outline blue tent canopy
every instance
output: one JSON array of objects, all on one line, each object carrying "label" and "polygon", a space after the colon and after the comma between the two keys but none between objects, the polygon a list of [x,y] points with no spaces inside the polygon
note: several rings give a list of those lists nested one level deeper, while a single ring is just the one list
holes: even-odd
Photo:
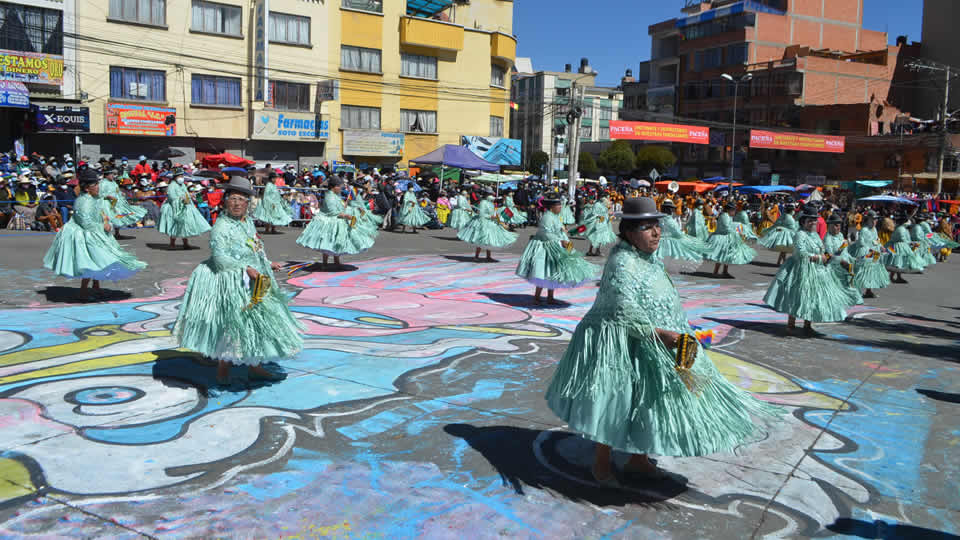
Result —
[{"label": "blue tent canopy", "polygon": [[718,177],[713,177],[705,179],[701,181],[707,183],[712,183],[727,182],[729,178],[721,176],[716,176]]},{"label": "blue tent canopy", "polygon": [[407,179],[408,180],[400,180],[396,181],[396,187],[402,191],[406,191],[409,186],[413,185],[413,191],[416,192],[422,191],[423,188],[416,183],[411,180]]},{"label": "blue tent canopy", "polygon": [[907,198],[884,195],[878,195],[858,199],[858,201],[865,202],[883,202],[904,204],[908,204],[916,206],[919,204]]},{"label": "blue tent canopy", "polygon": [[855,184],[867,187],[876,188],[885,187],[890,185],[894,182],[891,180],[857,180]]},{"label": "blue tent canopy", "polygon": [[795,188],[791,186],[786,186],[778,185],[776,186],[743,186],[734,188],[737,192],[752,194],[765,194],[777,192],[796,192]]},{"label": "blue tent canopy", "polygon": [[473,169],[487,171],[499,171],[499,165],[486,161],[475,154],[466,147],[455,145],[445,145],[423,156],[409,160],[413,163],[424,164],[443,165],[449,167],[455,167],[463,169]]}]

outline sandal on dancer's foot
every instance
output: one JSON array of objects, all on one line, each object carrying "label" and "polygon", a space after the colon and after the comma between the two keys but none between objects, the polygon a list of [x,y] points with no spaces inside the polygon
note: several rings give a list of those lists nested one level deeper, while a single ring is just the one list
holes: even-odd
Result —
[{"label": "sandal on dancer's foot", "polygon": [[275,373],[262,367],[255,366],[248,369],[248,378],[255,380],[278,382],[285,379],[287,374],[279,373]]},{"label": "sandal on dancer's foot", "polygon": [[600,484],[601,486],[613,488],[620,488],[621,484],[611,470],[607,475],[603,475],[599,474],[595,467],[591,467],[591,475],[596,483]]},{"label": "sandal on dancer's foot", "polygon": [[670,473],[656,466],[652,466],[652,468],[644,468],[630,467],[625,465],[623,469],[623,473],[632,477],[630,478],[652,480],[661,480],[670,477]]}]

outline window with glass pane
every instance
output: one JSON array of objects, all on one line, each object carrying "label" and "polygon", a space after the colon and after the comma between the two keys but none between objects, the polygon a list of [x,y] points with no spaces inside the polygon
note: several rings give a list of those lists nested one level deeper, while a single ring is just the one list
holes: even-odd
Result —
[{"label": "window with glass pane", "polygon": [[341,127],[347,129],[369,129],[380,130],[380,109],[368,107],[341,105]]},{"label": "window with glass pane", "polygon": [[593,112],[593,104],[588,102],[584,106],[582,110],[583,111],[582,116],[584,118],[588,118],[592,119],[594,115]]},{"label": "window with glass pane", "polygon": [[272,104],[272,108],[280,110],[301,111],[310,111],[310,84],[271,80],[269,84],[270,95],[268,101]]},{"label": "window with glass pane", "polygon": [[378,13],[383,13],[383,0],[342,0],[342,7]]},{"label": "window with glass pane", "polygon": [[241,7],[197,0],[193,0],[192,7],[192,30],[202,32],[241,36],[241,17],[242,11]]},{"label": "window with glass pane", "polygon": [[490,131],[489,136],[494,137],[502,137],[504,130],[504,121],[503,117],[491,116],[490,119]]},{"label": "window with glass pane", "polygon": [[502,67],[492,63],[491,70],[492,68],[491,81],[490,85],[494,86],[505,87],[505,76],[506,70]]},{"label": "window with glass pane", "polygon": [[160,71],[119,67],[110,67],[110,94],[111,98],[160,102],[166,102],[165,87],[165,71]]},{"label": "window with glass pane", "polygon": [[280,43],[300,45],[310,45],[310,18],[301,16],[270,12],[269,17],[269,41],[275,43]]},{"label": "window with glass pane", "polygon": [[165,14],[166,0],[110,0],[109,9],[109,17],[113,19],[145,24],[160,25],[166,25]]},{"label": "window with glass pane", "polygon": [[403,131],[422,133],[436,133],[436,125],[437,113],[433,111],[401,110],[401,127]]},{"label": "window with glass pane", "polygon": [[374,73],[381,73],[381,51],[376,49],[372,49],[348,46],[341,46],[341,68],[347,70]]},{"label": "window with glass pane", "polygon": [[592,126],[581,126],[580,131],[580,137],[582,138],[586,138],[588,139],[592,137]]},{"label": "window with glass pane", "polygon": [[435,57],[404,53],[401,53],[402,67],[402,75],[405,76],[437,80],[437,58]]},{"label": "window with glass pane", "polygon": [[63,55],[63,12],[59,10],[54,10],[16,4],[10,4],[0,3],[0,49]]},{"label": "window with glass pane", "polygon": [[599,115],[598,118],[601,120],[610,120],[612,117],[612,105],[608,103],[606,104],[601,104],[598,111]]},{"label": "window with glass pane", "polygon": [[191,103],[195,105],[230,106],[237,107],[241,106],[241,82],[240,78],[221,77],[209,75],[201,75],[193,74],[191,81]]},{"label": "window with glass pane", "polygon": [[602,140],[609,140],[610,138],[610,131],[609,127],[601,127],[599,131],[599,138]]}]

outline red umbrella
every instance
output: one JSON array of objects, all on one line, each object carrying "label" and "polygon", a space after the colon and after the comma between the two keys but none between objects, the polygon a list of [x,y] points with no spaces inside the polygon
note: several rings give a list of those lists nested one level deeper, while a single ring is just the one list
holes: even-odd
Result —
[{"label": "red umbrella", "polygon": [[205,168],[217,168],[222,164],[226,166],[239,167],[244,167],[254,165],[256,162],[228,153],[209,155],[203,158],[202,159],[202,163]]}]

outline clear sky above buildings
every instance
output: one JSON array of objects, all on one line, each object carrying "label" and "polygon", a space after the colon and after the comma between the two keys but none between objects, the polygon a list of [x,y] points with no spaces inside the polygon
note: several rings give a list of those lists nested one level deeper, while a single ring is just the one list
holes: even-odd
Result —
[{"label": "clear sky above buildings", "polygon": [[[518,56],[531,57],[536,70],[562,71],[565,63],[571,63],[576,70],[581,57],[587,57],[595,70],[599,72],[598,84],[609,86],[617,84],[628,67],[636,71],[638,63],[650,57],[650,40],[647,30],[648,25],[681,15],[683,0],[514,0],[515,19],[514,30],[519,39]],[[922,0],[865,0],[864,15],[864,26],[870,30],[887,31],[891,44],[900,35],[907,35],[910,41],[921,41]]]}]

